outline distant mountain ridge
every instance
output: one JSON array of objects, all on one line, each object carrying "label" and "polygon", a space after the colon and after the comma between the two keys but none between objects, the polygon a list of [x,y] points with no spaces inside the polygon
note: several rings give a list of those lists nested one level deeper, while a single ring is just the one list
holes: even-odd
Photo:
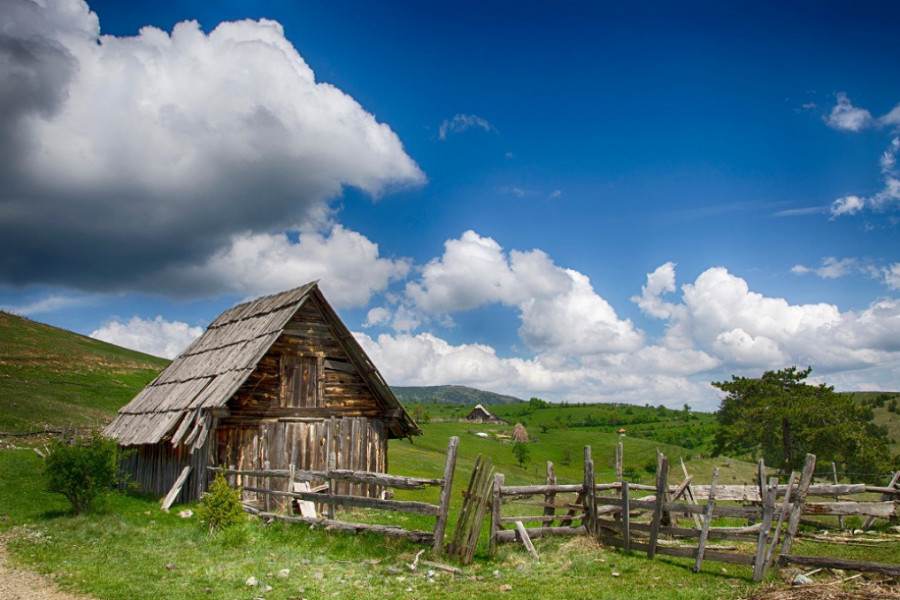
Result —
[{"label": "distant mountain ridge", "polygon": [[392,390],[401,402],[407,406],[417,403],[424,404],[469,405],[473,404],[492,405],[498,405],[520,403],[524,402],[523,400],[512,396],[499,394],[459,385],[443,385],[441,386],[392,386]]}]

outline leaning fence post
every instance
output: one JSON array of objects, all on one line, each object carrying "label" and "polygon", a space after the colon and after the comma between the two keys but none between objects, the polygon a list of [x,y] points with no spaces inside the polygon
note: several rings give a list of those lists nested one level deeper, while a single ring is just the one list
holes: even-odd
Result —
[{"label": "leaning fence post", "polygon": [[498,533],[501,527],[502,505],[502,500],[501,489],[504,483],[504,476],[501,472],[494,475],[494,483],[493,488],[489,546],[489,554],[493,557],[496,552],[498,541]]},{"label": "leaning fence post", "polygon": [[459,438],[454,436],[449,439],[443,479],[443,484],[441,488],[438,513],[435,523],[433,551],[435,555],[439,554],[443,548],[443,542],[447,523],[451,490],[458,448]]},{"label": "leaning fence post", "polygon": [[702,530],[701,528],[695,563],[694,572],[699,573],[701,569],[707,540],[715,506],[715,495],[719,469],[715,468],[712,476],[707,505],[704,512]]},{"label": "leaning fence post", "polygon": [[778,518],[766,556],[765,563],[767,569],[772,566],[776,557],[774,553],[779,541],[782,526],[787,515],[787,510],[790,504],[794,482],[800,475],[794,470],[790,475],[788,480],[784,497],[782,504],[778,512]]},{"label": "leaning fence post", "polygon": [[763,511],[760,531],[757,544],[757,550],[754,561],[754,566],[753,581],[760,581],[764,578],[767,570],[766,555],[766,550],[770,529],[774,516],[778,481],[776,477],[769,478],[768,486],[765,489],[762,497]]},{"label": "leaning fence post", "polygon": [[799,485],[795,496],[779,558],[779,562],[790,553],[791,547],[799,525],[808,490],[813,477],[816,461],[816,456],[812,454],[807,454]]},{"label": "leaning fence post", "polygon": [[650,530],[650,537],[648,547],[648,558],[652,559],[655,557],[659,531],[663,513],[663,506],[665,502],[665,493],[667,488],[668,466],[668,459],[665,455],[661,455],[658,462],[657,481],[657,485],[654,510]]}]

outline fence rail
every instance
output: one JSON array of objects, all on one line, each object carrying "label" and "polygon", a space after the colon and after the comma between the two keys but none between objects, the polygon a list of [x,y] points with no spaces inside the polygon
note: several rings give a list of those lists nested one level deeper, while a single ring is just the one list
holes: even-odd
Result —
[{"label": "fence rail", "polygon": [[[495,474],[490,529],[490,552],[494,553],[500,542],[520,542],[530,546],[530,538],[548,535],[596,535],[606,544],[628,550],[646,552],[650,559],[656,554],[694,558],[697,572],[705,560],[752,566],[754,580],[761,580],[772,566],[791,563],[829,567],[840,564],[844,568],[900,575],[900,564],[871,563],[824,557],[794,556],[791,551],[801,523],[816,523],[802,517],[827,515],[868,517],[866,527],[876,519],[896,519],[900,503],[900,474],[895,474],[886,487],[857,484],[812,484],[816,457],[808,454],[802,473],[792,473],[787,483],[780,484],[776,478],[765,479],[765,465],[759,461],[759,486],[717,485],[718,469],[714,471],[711,485],[691,485],[692,477],[682,463],[685,479],[676,485],[669,485],[668,457],[658,454],[656,485],[631,484],[621,479],[612,483],[595,483],[590,447],[585,447],[582,483],[558,484],[550,462],[545,485],[504,486],[504,474]],[[712,527],[712,521],[720,517],[748,519],[751,523],[744,527]],[[842,498],[861,494],[881,494],[880,499],[855,501]],[[831,502],[808,502],[808,497],[831,497]],[[621,473],[621,445],[616,452],[617,473]],[[715,545],[722,540],[743,545]],[[677,523],[679,518],[688,519],[688,526]],[[524,523],[539,524],[526,529]]]},{"label": "fence rail", "polygon": [[[288,479],[290,491],[275,490],[270,487],[243,487],[244,491],[259,494],[263,499],[263,508],[257,511],[259,516],[291,522],[319,525],[330,530],[350,532],[369,531],[388,536],[405,538],[420,543],[431,544],[435,553],[442,551],[448,517],[450,493],[458,450],[458,437],[451,437],[448,444],[443,477],[439,479],[410,477],[373,472],[338,469],[319,471],[288,469],[263,469],[241,470],[232,468],[208,467],[209,471],[223,474],[231,479],[235,485],[240,485],[239,478],[252,477],[258,482],[273,479]],[[351,507],[432,516],[436,519],[433,531],[408,530],[402,527],[343,521],[334,518],[334,507]],[[339,494],[333,491],[335,481],[407,490],[420,490],[432,485],[441,488],[438,504]],[[295,501],[313,503],[326,508],[328,517],[299,515],[292,514]],[[327,488],[321,491],[314,491],[307,489],[296,489],[295,483],[307,483],[315,481],[327,481]],[[272,497],[279,499],[289,499],[284,512],[270,510]]]}]

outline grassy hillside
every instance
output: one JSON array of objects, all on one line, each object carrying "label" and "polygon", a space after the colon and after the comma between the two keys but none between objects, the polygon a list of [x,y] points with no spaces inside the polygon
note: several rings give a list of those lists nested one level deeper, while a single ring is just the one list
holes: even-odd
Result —
[{"label": "grassy hillside", "polygon": [[24,431],[38,427],[83,426],[106,422],[149,381],[168,364],[167,360],[125,349],[64,330],[39,323],[0,311],[0,425],[0,431]]},{"label": "grassy hillside", "polygon": [[392,386],[392,390],[405,406],[416,404],[470,405],[480,404],[487,405],[516,404],[524,401],[512,396],[498,394],[464,386],[452,385],[445,385],[441,386],[410,387],[398,386]]},{"label": "grassy hillside", "polygon": [[856,402],[871,409],[873,414],[872,422],[885,430],[891,441],[890,446],[892,454],[900,454],[900,392],[853,392],[852,396]]}]

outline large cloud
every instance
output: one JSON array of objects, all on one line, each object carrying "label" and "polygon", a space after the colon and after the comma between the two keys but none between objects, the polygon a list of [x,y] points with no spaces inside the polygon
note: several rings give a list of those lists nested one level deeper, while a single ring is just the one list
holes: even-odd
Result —
[{"label": "large cloud", "polygon": [[391,281],[407,276],[410,266],[406,259],[389,259],[380,256],[378,245],[359,233],[335,224],[327,235],[314,231],[299,232],[295,241],[287,234],[243,234],[234,236],[228,247],[220,250],[202,264],[172,267],[159,274],[153,287],[187,291],[201,289],[209,293],[234,293],[246,296],[255,296],[274,293],[300,285],[312,280],[320,280],[320,287],[336,307],[356,307],[366,305],[373,293],[385,290]]},{"label": "large cloud", "polygon": [[[753,291],[745,280],[720,267],[709,268],[692,281],[677,287],[675,264],[669,261],[647,275],[646,283],[633,300],[647,316],[664,322],[664,333],[653,340],[616,316],[582,274],[556,266],[543,251],[506,252],[493,240],[468,231],[460,238],[446,242],[444,254],[423,267],[420,278],[407,286],[407,297],[415,302],[400,309],[450,314],[490,304],[501,304],[517,311],[522,324],[518,332],[532,351],[523,357],[503,357],[492,347],[481,344],[451,343],[432,332],[413,334],[418,322],[392,335],[355,334],[392,385],[466,384],[525,397],[537,395],[554,400],[666,404],[675,408],[687,403],[697,409],[716,410],[719,398],[708,382],[728,379],[733,373],[751,376],[792,365],[813,366],[816,380],[839,385],[839,389],[878,389],[900,374],[900,300],[882,299],[859,311],[843,311],[829,303],[797,304]],[[381,310],[368,321],[370,326],[386,324],[387,312]],[[623,337],[610,336],[610,330],[624,333]],[[594,336],[606,340],[597,345]]]},{"label": "large cloud", "polygon": [[459,239],[446,241],[444,256],[429,262],[423,269],[420,280],[407,285],[406,294],[417,307],[427,312],[439,314],[467,310],[489,304],[496,303],[517,308],[521,319],[520,337],[532,350],[562,354],[584,354],[626,351],[637,348],[644,338],[630,320],[619,318],[611,305],[594,291],[587,277],[576,271],[559,267],[541,250],[505,252],[498,242],[468,230]]},{"label": "large cloud", "polygon": [[85,3],[72,0],[35,3],[28,0],[7,0],[0,32],[0,147],[2,185],[0,211],[0,278],[19,283],[41,282],[107,289],[139,280],[163,267],[206,259],[229,245],[236,234],[276,232],[301,221],[349,184],[376,196],[393,186],[420,183],[425,178],[393,132],[340,90],[315,80],[314,74],[287,39],[279,23],[265,20],[223,23],[206,35],[195,21],[180,23],[169,33],[147,26],[133,39],[99,35],[99,21]]}]

